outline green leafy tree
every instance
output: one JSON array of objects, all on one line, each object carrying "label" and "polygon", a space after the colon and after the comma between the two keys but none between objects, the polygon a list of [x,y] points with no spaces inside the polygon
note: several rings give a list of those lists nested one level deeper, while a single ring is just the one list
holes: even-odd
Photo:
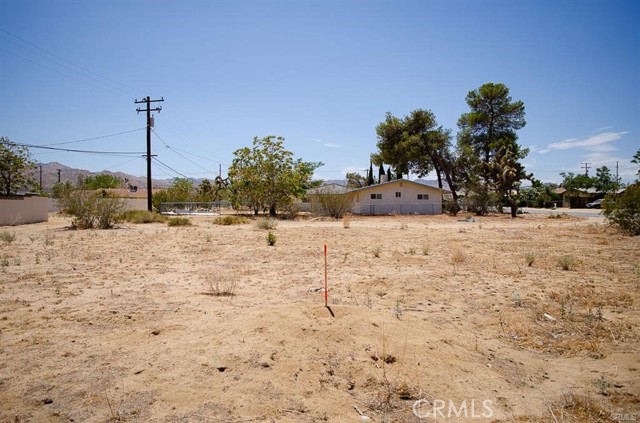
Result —
[{"label": "green leafy tree", "polygon": [[407,139],[404,122],[400,119],[387,112],[385,120],[376,127],[376,131],[378,138],[377,146],[378,150],[377,156],[381,162],[387,163],[394,167],[395,171],[400,175],[407,172],[408,174],[411,150],[407,145]]},{"label": "green leafy tree", "polygon": [[167,190],[173,202],[185,202],[194,201],[195,197],[195,189],[192,181],[186,178],[175,178],[171,186]]},{"label": "green leafy tree", "polygon": [[17,145],[4,137],[0,137],[0,193],[8,196],[22,189],[29,189],[36,185],[29,175],[29,171],[35,169],[36,165],[31,159],[29,151],[27,147]]},{"label": "green leafy tree", "polygon": [[564,178],[560,185],[564,188],[570,191],[582,190],[586,190],[590,188],[595,187],[596,183],[595,178],[590,177],[584,174],[576,174],[572,172],[561,172],[560,175]]},{"label": "green leafy tree", "polygon": [[411,171],[416,172],[419,176],[423,176],[435,170],[440,188],[443,188],[443,177],[451,188],[456,210],[458,201],[456,189],[457,174],[456,170],[456,156],[452,150],[450,131],[438,125],[434,114],[429,110],[416,109],[407,116],[401,119],[388,113],[384,122],[380,123],[376,129],[378,137],[378,152],[375,156],[380,160],[392,164],[398,173],[398,179],[402,178],[402,174]]},{"label": "green leafy tree", "polygon": [[557,186],[554,184],[548,185],[544,185],[538,180],[532,178],[532,186],[524,188],[520,190],[521,204],[531,207],[547,207],[555,205],[557,203],[561,202],[561,196],[560,196],[552,191]]},{"label": "green leafy tree", "polygon": [[314,170],[323,165],[318,162],[305,162],[300,159],[295,160],[292,153],[284,148],[284,138],[272,136],[262,138],[254,137],[253,147],[246,147],[239,149],[234,152],[235,157],[229,169],[229,176],[232,188],[230,198],[232,203],[236,208],[243,204],[248,204],[257,215],[261,210],[269,210],[270,215],[276,215],[278,207],[287,207],[295,197],[301,198],[306,194],[306,190],[312,186],[312,178]]},{"label": "green leafy tree", "polygon": [[154,193],[152,201],[153,201],[153,207],[157,212],[161,212],[161,203],[181,203],[195,201],[196,199],[196,191],[191,180],[184,178],[175,178],[170,187],[168,188]]},{"label": "green leafy tree", "polygon": [[615,192],[621,185],[620,181],[616,179],[616,177],[612,175],[608,167],[606,165],[596,169],[596,174],[594,187],[596,188],[598,192],[604,193],[608,193]]},{"label": "green leafy tree", "polygon": [[486,83],[476,90],[469,92],[465,98],[471,112],[462,114],[458,121],[458,141],[459,149],[469,156],[468,164],[472,167],[466,174],[474,174],[476,179],[466,182],[483,193],[494,191],[504,198],[511,209],[511,216],[515,218],[519,201],[519,188],[522,180],[532,178],[525,171],[520,161],[526,157],[529,151],[518,146],[516,131],[525,127],[525,109],[523,101],[512,101],[508,89],[504,84]]}]

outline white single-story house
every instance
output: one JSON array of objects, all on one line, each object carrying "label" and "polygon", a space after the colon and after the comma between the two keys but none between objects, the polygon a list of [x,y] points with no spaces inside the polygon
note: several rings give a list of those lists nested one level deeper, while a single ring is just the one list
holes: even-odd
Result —
[{"label": "white single-story house", "polygon": [[398,179],[353,190],[348,193],[354,200],[354,206],[352,210],[354,214],[384,215],[393,214],[412,214],[429,215],[442,213],[443,194],[450,192],[433,185],[432,181],[420,180],[410,180]]}]

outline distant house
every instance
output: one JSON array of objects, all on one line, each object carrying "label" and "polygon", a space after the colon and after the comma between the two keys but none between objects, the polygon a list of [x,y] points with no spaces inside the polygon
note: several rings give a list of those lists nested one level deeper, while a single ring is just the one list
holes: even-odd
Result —
[{"label": "distant house", "polygon": [[599,194],[594,188],[590,188],[587,190],[568,190],[564,188],[560,187],[552,191],[562,197],[562,207],[567,208],[585,208],[586,204],[594,200],[603,196],[603,194]]},{"label": "distant house", "polygon": [[345,194],[352,191],[354,189],[339,183],[325,183],[318,187],[307,190],[307,196],[311,196],[325,194]]},{"label": "distant house", "polygon": [[416,214],[425,215],[442,214],[443,194],[450,192],[440,188],[431,181],[398,179],[353,190],[348,193],[354,200],[354,206],[352,210],[354,214],[382,215],[395,214]]}]

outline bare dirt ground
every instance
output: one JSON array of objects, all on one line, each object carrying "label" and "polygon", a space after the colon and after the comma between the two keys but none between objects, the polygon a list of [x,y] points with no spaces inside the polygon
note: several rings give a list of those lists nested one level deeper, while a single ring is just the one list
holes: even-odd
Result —
[{"label": "bare dirt ground", "polygon": [[[169,227],[165,224],[126,225],[116,230],[68,231],[68,219],[53,216],[48,223],[0,228],[16,237],[12,242],[0,241],[0,422],[318,422],[521,421],[544,422],[578,422],[640,419],[640,238],[625,237],[603,227],[600,219],[527,216],[516,219],[500,216],[476,218],[474,223],[459,221],[467,216],[357,217],[349,222],[311,219],[277,222],[275,247],[266,245],[266,232],[254,222],[230,226],[214,225],[212,217],[193,218],[193,227]],[[323,244],[328,246],[329,310],[323,306]],[[219,288],[235,288],[235,296],[212,296],[217,281]]]}]

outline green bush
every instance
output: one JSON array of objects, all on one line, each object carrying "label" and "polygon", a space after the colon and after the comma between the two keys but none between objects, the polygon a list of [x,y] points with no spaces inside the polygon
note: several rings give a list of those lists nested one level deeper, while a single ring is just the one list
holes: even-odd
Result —
[{"label": "green bush", "polygon": [[603,213],[611,224],[618,227],[624,233],[633,236],[640,235],[640,184],[636,183],[627,187],[624,192],[618,195],[608,195],[602,205],[603,209]]},{"label": "green bush", "polygon": [[73,216],[71,223],[73,228],[80,229],[86,229],[95,228],[106,229],[111,228],[123,221],[122,215],[125,208],[125,201],[103,190],[91,191],[84,189],[78,189],[76,190],[65,190],[57,200],[60,207],[64,212]]},{"label": "green bush", "polygon": [[213,220],[213,224],[222,225],[227,225],[242,224],[246,223],[249,221],[246,217],[233,215],[228,215],[226,216],[221,216]]},{"label": "green bush", "polygon": [[168,220],[167,224],[171,227],[176,226],[191,226],[192,224],[191,220],[189,218],[183,217],[173,217]]},{"label": "green bush", "polygon": [[312,209],[315,214],[329,216],[336,219],[341,219],[345,214],[350,212],[354,204],[354,198],[344,193],[333,193],[327,188],[319,191],[314,195],[311,198]]},{"label": "green bush", "polygon": [[277,238],[270,230],[268,234],[266,237],[267,242],[269,246],[274,246],[276,242]]},{"label": "green bush", "polygon": [[137,224],[154,223],[154,222],[161,223],[165,222],[167,220],[166,216],[157,213],[152,211],[144,210],[129,210],[124,212],[122,216],[123,220],[128,222]]}]

